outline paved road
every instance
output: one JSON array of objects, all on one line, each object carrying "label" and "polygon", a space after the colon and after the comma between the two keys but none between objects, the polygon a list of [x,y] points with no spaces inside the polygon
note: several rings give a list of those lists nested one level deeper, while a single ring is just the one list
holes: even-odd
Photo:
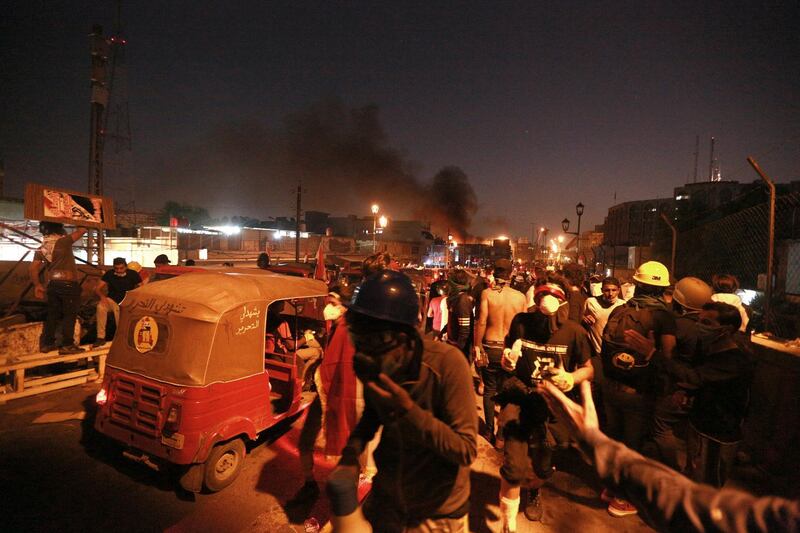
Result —
[{"label": "paved road", "polygon": [[[0,481],[3,485],[0,507],[4,508],[1,529],[8,531],[98,531],[243,532],[252,533],[286,531],[302,531],[303,518],[314,516],[324,521],[330,512],[324,495],[315,502],[295,502],[291,499],[301,485],[296,445],[301,420],[270,432],[261,443],[252,447],[242,473],[234,485],[219,493],[193,495],[182,492],[169,474],[156,472],[122,458],[118,449],[91,429],[92,404],[97,385],[88,385],[0,404]],[[637,516],[615,519],[609,516],[597,497],[597,487],[584,481],[593,479],[587,466],[569,455],[544,490],[545,512],[543,524],[531,524],[520,514],[518,531],[594,531],[639,532],[650,531]],[[472,531],[499,531],[497,496],[501,455],[480,438],[480,455],[473,468],[473,490],[470,524]],[[323,479],[333,466],[318,455],[319,478]]]}]

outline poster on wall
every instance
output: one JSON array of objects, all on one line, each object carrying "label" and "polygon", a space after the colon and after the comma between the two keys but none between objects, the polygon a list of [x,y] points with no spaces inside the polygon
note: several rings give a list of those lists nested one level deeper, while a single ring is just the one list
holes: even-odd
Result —
[{"label": "poster on wall", "polygon": [[25,217],[33,220],[57,222],[72,225],[108,229],[116,228],[113,201],[108,197],[93,195],[36,184],[27,184],[25,195]]}]

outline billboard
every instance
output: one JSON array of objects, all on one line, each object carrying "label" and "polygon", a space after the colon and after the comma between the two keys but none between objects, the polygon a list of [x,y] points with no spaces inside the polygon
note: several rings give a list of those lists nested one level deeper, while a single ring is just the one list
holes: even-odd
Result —
[{"label": "billboard", "polygon": [[97,228],[112,229],[116,228],[113,201],[108,197],[93,195],[36,184],[26,184],[24,213],[26,218],[35,220],[57,222],[78,226],[83,226]]}]

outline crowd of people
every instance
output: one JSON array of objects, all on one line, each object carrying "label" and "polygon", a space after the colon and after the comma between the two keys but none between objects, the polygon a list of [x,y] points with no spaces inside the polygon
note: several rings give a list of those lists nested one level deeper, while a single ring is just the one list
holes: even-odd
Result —
[{"label": "crowd of people", "polygon": [[[718,292],[701,280],[689,276],[673,284],[665,266],[654,261],[641,264],[633,276],[634,294],[622,299],[623,285],[613,277],[600,278],[546,268],[523,271],[506,260],[476,274],[457,267],[430,288],[427,307],[420,307],[419,291],[406,276],[388,269],[392,263],[382,256],[369,261],[372,270],[356,288],[343,316],[352,346],[352,371],[363,385],[364,408],[341,453],[341,461],[326,483],[334,512],[334,531],[468,531],[469,468],[477,453],[477,438],[484,438],[503,453],[499,499],[503,531],[516,532],[520,510],[527,520],[541,520],[544,504],[540,490],[556,469],[560,450],[578,449],[592,462],[605,489],[599,495],[615,518],[637,513],[660,530],[798,530],[800,511],[797,501],[756,497],[724,486],[740,440],[753,364],[741,333],[744,310],[734,291]],[[382,432],[375,453],[377,472],[368,498],[359,505],[359,471],[363,471],[363,453],[380,428]],[[716,276],[715,287],[736,287],[733,276]],[[475,393],[483,394],[482,421],[475,406]]]},{"label": "crowd of people", "polygon": [[[305,492],[318,493],[312,454],[321,433],[326,455],[339,457],[338,465],[326,481],[335,531],[469,531],[470,467],[477,455],[479,437],[503,452],[498,500],[504,532],[516,532],[520,509],[526,520],[540,521],[545,503],[540,490],[556,469],[560,450],[578,449],[592,464],[605,489],[599,495],[615,518],[638,513],[660,530],[799,531],[800,507],[796,501],[753,496],[724,486],[741,440],[753,368],[745,336],[749,315],[736,294],[736,277],[720,274],[710,284],[691,276],[673,282],[665,265],[652,261],[641,264],[628,282],[536,265],[527,270],[504,259],[477,272],[455,267],[423,293],[386,253],[366,259],[360,284],[333,283],[323,315],[330,326],[323,345],[310,331],[298,339],[280,319],[279,301],[269,307],[266,329],[267,351],[296,351],[312,370],[310,378],[318,394],[303,427],[299,445]],[[72,247],[83,231],[67,234],[60,225],[42,223],[44,242],[30,269],[36,296],[46,297],[48,312],[41,348],[53,349],[58,318],[62,319],[61,354],[78,352],[72,331],[80,293]],[[97,286],[98,345],[105,342],[107,314],[117,315],[124,294],[145,282],[136,265],[119,258]],[[476,394],[482,395],[482,421],[476,406]],[[372,486],[362,502],[364,481]],[[40,277],[47,270],[46,289]]]}]

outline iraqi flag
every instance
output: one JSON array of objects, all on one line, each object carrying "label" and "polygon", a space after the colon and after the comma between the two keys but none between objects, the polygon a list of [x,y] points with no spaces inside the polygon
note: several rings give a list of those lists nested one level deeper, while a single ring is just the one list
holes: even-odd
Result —
[{"label": "iraqi flag", "polygon": [[325,259],[323,247],[323,240],[321,239],[317,254],[316,255],[316,264],[314,274],[314,279],[321,280],[327,282],[327,278],[325,266]]}]

